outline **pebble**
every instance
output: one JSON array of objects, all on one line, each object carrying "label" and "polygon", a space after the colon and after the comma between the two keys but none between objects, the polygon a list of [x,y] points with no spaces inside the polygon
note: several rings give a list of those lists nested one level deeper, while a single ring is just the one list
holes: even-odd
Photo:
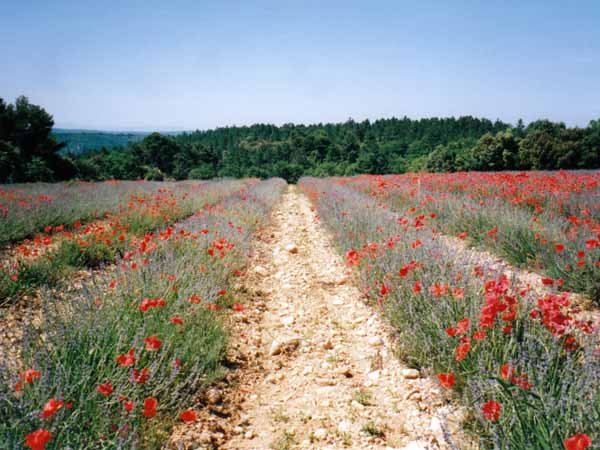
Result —
[{"label": "pebble", "polygon": [[401,375],[406,379],[418,379],[420,376],[420,372],[415,369],[407,368],[401,370]]},{"label": "pebble", "polygon": [[213,388],[207,391],[206,396],[208,403],[213,405],[218,404],[222,401],[222,395],[217,389]]},{"label": "pebble", "polygon": [[298,348],[300,341],[298,338],[292,338],[285,340],[281,340],[275,339],[272,343],[269,352],[269,356],[273,356],[281,354],[284,350],[287,351],[292,351]]},{"label": "pebble", "polygon": [[327,430],[323,428],[319,428],[314,431],[313,435],[316,439],[321,440],[325,439],[327,435]]},{"label": "pebble", "polygon": [[292,254],[296,254],[298,253],[298,249],[296,245],[292,244],[290,244],[285,247],[285,249],[286,251]]}]

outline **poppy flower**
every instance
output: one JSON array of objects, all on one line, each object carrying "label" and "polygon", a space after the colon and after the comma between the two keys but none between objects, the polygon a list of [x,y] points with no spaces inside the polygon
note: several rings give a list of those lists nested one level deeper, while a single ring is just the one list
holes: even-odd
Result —
[{"label": "poppy flower", "polygon": [[422,290],[422,283],[418,280],[414,282],[412,290],[413,293],[416,294],[420,293]]},{"label": "poppy flower", "polygon": [[131,348],[128,352],[127,354],[123,354],[118,356],[117,359],[118,364],[123,367],[126,367],[134,365],[136,360],[134,356],[135,349]]},{"label": "poppy flower", "polygon": [[195,411],[191,410],[186,410],[181,413],[179,417],[183,422],[187,423],[191,423],[196,421],[197,419],[197,414]]},{"label": "poppy flower", "polygon": [[450,389],[455,385],[456,378],[455,380],[455,375],[452,373],[439,373],[437,376],[439,381],[443,388]]},{"label": "poppy flower", "polygon": [[498,401],[492,400],[483,404],[481,408],[483,414],[486,419],[490,421],[498,421],[501,414],[502,406]]},{"label": "poppy flower", "polygon": [[198,295],[194,294],[188,298],[188,302],[195,304],[197,304],[201,303],[202,300],[201,299]]},{"label": "poppy flower", "polygon": [[146,350],[151,351],[155,351],[161,348],[162,344],[162,342],[155,334],[144,339],[144,341],[146,345]]},{"label": "poppy flower", "polygon": [[157,408],[158,402],[155,398],[151,397],[144,399],[144,405],[142,413],[144,417],[149,418],[151,418],[155,416],[157,412]]},{"label": "poppy flower", "polygon": [[26,370],[19,375],[19,381],[15,384],[14,389],[16,392],[20,392],[25,384],[31,383],[37,379],[41,377],[41,372],[31,368]]},{"label": "poppy flower", "polygon": [[52,434],[47,430],[43,429],[39,429],[28,434],[25,439],[25,446],[30,448],[32,450],[45,450],[46,445],[52,438]]},{"label": "poppy flower", "polygon": [[500,368],[500,377],[504,380],[508,380],[512,377],[513,373],[513,371],[512,367],[508,364],[503,364]]},{"label": "poppy flower", "polygon": [[47,401],[43,408],[42,413],[42,418],[46,419],[50,417],[55,414],[58,410],[62,408],[65,402],[52,398],[51,399]]},{"label": "poppy flower", "polygon": [[97,386],[97,391],[101,394],[105,396],[109,396],[113,391],[113,388],[111,384],[109,383],[104,383]]},{"label": "poppy flower", "polygon": [[592,445],[592,439],[586,434],[580,433],[572,436],[564,441],[565,450],[585,450]]},{"label": "poppy flower", "polygon": [[357,266],[360,262],[360,255],[354,250],[349,250],[346,254],[346,259],[347,265],[351,267],[353,266]]},{"label": "poppy flower", "polygon": [[184,321],[180,316],[174,316],[170,318],[170,322],[175,325],[183,325]]},{"label": "poppy flower", "polygon": [[140,384],[144,384],[149,378],[149,369],[147,368],[140,369],[142,370],[133,369],[133,379],[136,383]]},{"label": "poppy flower", "polygon": [[468,354],[470,350],[470,343],[468,342],[463,342],[456,347],[455,352],[455,361],[460,362],[464,360]]},{"label": "poppy flower", "polygon": [[435,284],[429,287],[429,292],[435,297],[440,297],[446,295],[448,292],[448,285],[444,284],[436,283]]},{"label": "poppy flower", "polygon": [[556,253],[560,253],[564,251],[565,247],[563,244],[555,244],[555,249]]},{"label": "poppy flower", "polygon": [[135,407],[135,403],[132,401],[125,401],[123,405],[125,411],[127,412],[131,412]]},{"label": "poppy flower", "polygon": [[243,305],[237,302],[233,304],[232,309],[237,312],[243,312],[245,309]]},{"label": "poppy flower", "polygon": [[487,333],[484,331],[478,330],[480,331],[476,331],[473,335],[473,339],[477,340],[475,341],[480,341],[484,340],[487,336]]},{"label": "poppy flower", "polygon": [[551,278],[542,278],[541,281],[543,285],[552,285],[554,284],[554,280]]}]

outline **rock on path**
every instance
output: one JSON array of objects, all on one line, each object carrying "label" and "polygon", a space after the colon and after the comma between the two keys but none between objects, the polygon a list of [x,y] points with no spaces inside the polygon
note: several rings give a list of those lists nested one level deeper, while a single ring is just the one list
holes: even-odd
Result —
[{"label": "rock on path", "polygon": [[389,329],[373,309],[364,304],[341,259],[337,256],[323,227],[316,221],[308,199],[291,186],[274,212],[271,240],[258,243],[257,253],[263,257],[253,263],[258,266],[255,289],[265,293],[265,309],[259,326],[254,330],[255,354],[263,358],[264,376],[256,377],[239,387],[247,393],[239,407],[240,413],[233,426],[235,432],[222,448],[233,450],[254,449],[403,449],[427,449],[448,448],[444,438],[444,429],[454,429],[455,415],[435,384],[415,371],[403,366],[393,355]]}]

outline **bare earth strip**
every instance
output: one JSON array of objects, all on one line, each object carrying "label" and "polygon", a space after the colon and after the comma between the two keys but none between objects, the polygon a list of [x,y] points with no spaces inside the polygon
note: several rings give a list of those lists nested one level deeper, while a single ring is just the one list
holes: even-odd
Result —
[{"label": "bare earth strip", "polygon": [[246,377],[238,390],[248,393],[241,401],[233,426],[234,431],[222,449],[336,449],[341,448],[368,449],[428,449],[447,448],[444,435],[456,429],[459,416],[455,405],[449,405],[436,385],[416,371],[405,367],[394,357],[392,332],[382,321],[375,310],[364,304],[359,291],[354,285],[341,259],[336,253],[325,230],[314,218],[309,200],[292,186],[274,212],[270,242],[259,242],[254,266],[256,285],[249,288],[265,293],[265,308],[253,339],[249,339],[249,353],[261,355],[265,376]]}]

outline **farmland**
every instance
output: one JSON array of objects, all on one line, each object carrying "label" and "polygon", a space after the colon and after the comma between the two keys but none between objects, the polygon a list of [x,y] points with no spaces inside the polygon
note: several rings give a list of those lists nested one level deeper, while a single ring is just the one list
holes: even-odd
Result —
[{"label": "farmland", "polygon": [[6,185],[0,188],[2,203],[2,257],[0,297],[3,338],[0,350],[0,447],[42,449],[77,448],[326,448],[383,448],[590,449],[600,441],[600,362],[598,344],[600,213],[600,175],[593,171],[570,171],[379,175],[324,178],[303,177],[295,187],[278,178],[173,182],[123,181]]}]

